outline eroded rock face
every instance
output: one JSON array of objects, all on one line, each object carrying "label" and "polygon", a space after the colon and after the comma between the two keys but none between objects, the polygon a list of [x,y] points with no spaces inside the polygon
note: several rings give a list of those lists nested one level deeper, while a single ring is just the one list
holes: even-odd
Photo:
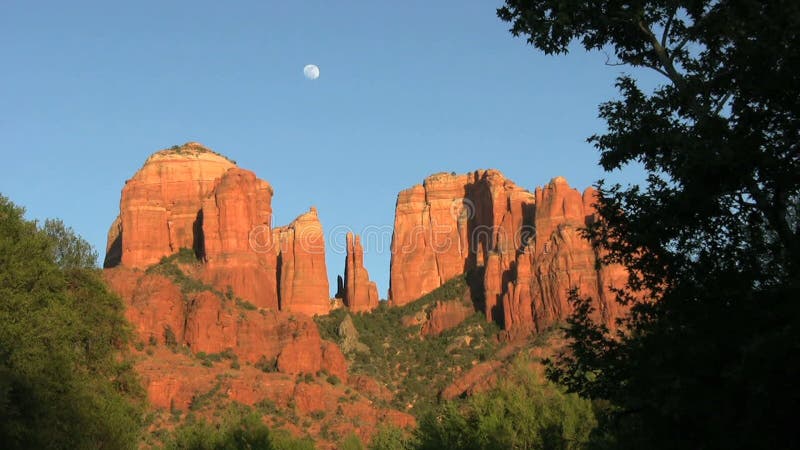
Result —
[{"label": "eroded rock face", "polygon": [[279,244],[280,251],[278,258],[280,269],[280,306],[282,310],[296,312],[312,316],[316,314],[327,314],[331,308],[329,289],[325,259],[324,234],[316,209],[312,207],[308,212],[299,216],[288,226],[276,228],[273,237]]},{"label": "eroded rock face", "polygon": [[250,171],[235,167],[230,169],[216,181],[213,191],[203,201],[198,220],[201,232],[196,237],[199,244],[197,252],[206,261],[204,279],[219,287],[230,286],[238,296],[246,299],[259,307],[278,309],[277,256],[270,228],[272,217],[271,201],[273,190],[268,183],[259,179]]},{"label": "eroded rock face", "polygon": [[105,267],[123,266],[130,268],[144,269],[183,249],[191,249],[203,265],[195,275],[221,292],[230,292],[260,308],[291,311],[310,315],[327,313],[330,308],[322,228],[315,209],[299,217],[290,225],[276,229],[271,229],[273,189],[267,182],[259,179],[250,171],[239,168],[230,160],[195,142],[154,153],[123,188],[119,215],[109,230]]},{"label": "eroded rock face", "polygon": [[105,278],[112,290],[120,295],[126,304],[125,315],[142,341],[147,343],[153,339],[160,345],[186,346],[194,353],[203,352],[207,354],[220,353],[230,349],[243,362],[256,363],[262,360],[272,362],[280,373],[315,373],[323,369],[342,378],[346,377],[347,366],[343,355],[336,345],[322,340],[312,319],[302,314],[252,308],[212,291],[187,292],[163,275],[119,267],[104,271]]},{"label": "eroded rock face", "polygon": [[421,334],[425,336],[437,336],[446,331],[458,326],[475,312],[474,308],[459,300],[452,300],[448,301],[440,301],[436,303],[428,314],[427,319],[421,329]]},{"label": "eroded rock face", "polygon": [[370,311],[378,307],[379,300],[378,295],[377,285],[369,279],[369,275],[363,263],[363,249],[359,236],[348,233],[346,237],[347,241],[347,247],[344,282],[343,287],[343,302],[352,312],[363,312]]},{"label": "eroded rock face", "polygon": [[428,177],[422,184],[401,192],[397,200],[390,275],[390,301],[396,305],[402,305],[414,300],[440,286],[450,279],[472,268],[485,265],[489,251],[499,251],[512,255],[526,237],[532,222],[532,206],[535,202],[534,195],[517,186],[496,170],[480,170],[464,175],[441,173]]},{"label": "eroded rock face", "polygon": [[[119,246],[119,257],[108,261],[108,266],[113,266],[120,262],[127,267],[145,268],[182,248],[194,248],[196,244],[193,230],[203,201],[214,189],[217,179],[234,166],[233,162],[196,143],[188,143],[181,147],[158,152],[149,157],[142,168],[126,183],[122,191],[118,221],[109,234],[109,250],[115,245]],[[120,244],[114,244],[118,238]]]},{"label": "eroded rock face", "polygon": [[505,328],[512,337],[527,334],[531,331],[540,331],[567,317],[573,311],[568,300],[570,289],[577,288],[581,297],[591,297],[595,307],[595,318],[613,328],[615,319],[623,313],[611,289],[623,286],[628,274],[621,265],[601,266],[597,263],[599,256],[588,240],[583,237],[580,230],[597,218],[593,205],[596,193],[591,187],[582,194],[569,186],[564,178],[556,177],[546,187],[536,189],[535,238],[516,256],[513,281],[508,282],[503,297]]},{"label": "eroded rock face", "polygon": [[578,288],[582,296],[591,296],[596,303],[598,317],[611,326],[620,313],[609,286],[621,286],[627,275],[622,267],[598,267],[596,252],[578,231],[596,217],[592,205],[595,194],[591,188],[582,194],[569,186],[564,178],[558,177],[533,193],[524,190],[495,170],[480,170],[467,175],[437,174],[398,195],[392,248],[390,300],[394,305],[402,305],[414,300],[440,286],[453,277],[469,271],[482,270],[485,304],[481,305],[488,319],[500,323],[510,337],[523,336],[543,329],[564,318],[571,312],[568,297],[570,288]]}]

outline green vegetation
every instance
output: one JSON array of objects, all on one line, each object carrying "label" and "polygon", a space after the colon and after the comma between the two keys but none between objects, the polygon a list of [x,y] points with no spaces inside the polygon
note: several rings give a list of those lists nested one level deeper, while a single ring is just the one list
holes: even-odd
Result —
[{"label": "green vegetation", "polygon": [[192,411],[196,411],[201,409],[210,403],[210,401],[216,397],[219,393],[222,386],[222,382],[217,382],[208,392],[200,394],[196,394],[192,399],[188,408]]},{"label": "green vegetation", "polygon": [[265,356],[261,356],[258,361],[253,366],[259,369],[266,373],[277,372],[277,357],[269,359],[268,360]]},{"label": "green vegetation", "polygon": [[234,404],[227,408],[219,425],[213,425],[202,420],[190,419],[176,430],[163,447],[167,450],[237,450],[241,449],[264,450],[314,450],[314,445],[310,440],[293,438],[287,432],[270,430],[261,420],[260,415],[254,412],[248,407]]},{"label": "green vegetation", "polygon": [[580,398],[575,394],[565,394],[558,386],[542,380],[531,370],[529,362],[523,358],[518,358],[514,363],[509,374],[497,386],[486,392],[477,394],[465,400],[445,403],[421,420],[413,448],[424,450],[448,449],[483,450],[523,448],[528,449],[581,449],[587,445],[590,434],[597,423],[590,402]]},{"label": "green vegetation", "polygon": [[339,450],[365,450],[365,448],[358,436],[353,433],[350,433],[342,440],[338,446]]},{"label": "green vegetation", "polygon": [[61,268],[65,270],[72,269],[92,269],[97,267],[98,254],[89,243],[75,233],[73,229],[67,226],[59,219],[46,219],[42,228],[42,230],[50,239],[53,243],[53,254],[54,262]]},{"label": "green vegetation", "polygon": [[194,355],[197,359],[199,359],[204,366],[211,367],[216,363],[226,359],[231,361],[231,369],[235,364],[238,368],[238,356],[234,353],[232,349],[229,348],[224,351],[219,353],[213,353],[207,354],[204,352],[199,352]]},{"label": "green vegetation", "polygon": [[0,195],[0,441],[5,449],[105,448],[110,449],[136,448],[142,428],[142,402],[144,394],[124,353],[130,339],[130,332],[123,316],[123,305],[119,298],[108,291],[94,265],[97,258],[90,246],[59,221],[47,221],[44,230],[23,218],[23,210]]},{"label": "green vegetation", "polygon": [[[439,288],[416,301],[402,307],[389,307],[384,304],[371,313],[350,315],[359,334],[359,340],[368,347],[368,352],[354,352],[349,355],[351,372],[368,375],[375,378],[387,386],[395,394],[390,406],[405,411],[408,405],[412,406],[412,413],[419,415],[437,402],[437,394],[451,382],[456,374],[471,367],[474,362],[481,361],[494,354],[498,345],[496,338],[499,329],[494,323],[487,323],[482,313],[476,313],[454,329],[444,332],[440,336],[420,338],[420,325],[405,327],[401,325],[403,317],[410,317],[428,311],[438,301],[457,301],[469,294],[464,275],[449,281]],[[348,312],[340,308],[329,315],[315,318],[323,338],[339,342],[338,327]]]},{"label": "green vegetation", "polygon": [[210,291],[224,299],[223,295],[211,286],[185,274],[183,270],[182,271],[178,264],[189,265],[194,265],[199,263],[192,249],[182,248],[176,253],[162,258],[159,263],[155,264],[147,269],[145,273],[157,273],[165,276],[174,282],[181,290],[184,295],[205,291]]},{"label": "green vegetation", "polygon": [[395,426],[388,425],[384,425],[379,427],[376,433],[373,437],[368,447],[369,450],[413,450],[415,443],[412,435],[402,429]]},{"label": "green vegetation", "polygon": [[231,159],[224,155],[215,151],[198,144],[194,143],[186,143],[182,145],[174,145],[160,152],[167,152],[180,155],[189,155],[199,153],[210,153],[221,157],[225,159],[234,164],[236,164],[236,161]]},{"label": "green vegetation", "polygon": [[571,353],[554,364],[550,376],[587,397],[606,402],[596,445],[611,448],[731,448],[800,448],[795,418],[800,399],[797,381],[800,377],[800,206],[800,84],[796,67],[800,61],[800,3],[794,0],[731,1],[710,0],[617,2],[611,1],[509,0],[497,13],[512,24],[511,31],[545,53],[565,53],[582,45],[587,51],[602,49],[612,54],[616,65],[652,69],[663,83],[646,90],[630,74],[618,77],[619,98],[601,105],[599,114],[608,124],[606,133],[589,138],[601,152],[600,163],[606,171],[624,170],[632,163],[645,169],[648,178],[643,186],[608,186],[601,182],[598,210],[602,219],[589,228],[588,235],[611,263],[623,264],[632,274],[618,297],[632,308],[615,334],[590,320],[590,303],[574,292],[575,311],[567,334],[574,340]]},{"label": "green vegetation", "polygon": [[240,298],[236,297],[235,300],[237,307],[241,308],[241,309],[253,311],[258,309],[257,307],[248,301],[244,300]]}]

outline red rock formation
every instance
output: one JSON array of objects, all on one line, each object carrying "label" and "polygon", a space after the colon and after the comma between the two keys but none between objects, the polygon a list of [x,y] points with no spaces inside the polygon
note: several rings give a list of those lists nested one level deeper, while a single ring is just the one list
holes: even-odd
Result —
[{"label": "red rock formation", "polygon": [[564,178],[556,177],[546,187],[536,189],[536,213],[535,217],[536,237],[516,259],[516,276],[513,283],[508,283],[504,297],[505,327],[512,336],[526,335],[531,331],[540,331],[567,317],[572,311],[568,298],[570,289],[577,288],[581,296],[592,298],[596,309],[595,318],[611,326],[622,311],[611,290],[611,286],[622,287],[626,278],[626,272],[622,266],[603,266],[598,269],[598,256],[588,240],[583,237],[580,230],[594,219],[595,211],[591,204],[595,194],[593,189],[588,189],[582,194],[569,186]]},{"label": "red rock formation", "polygon": [[237,167],[233,162],[195,142],[155,153],[123,188],[119,214],[109,230],[105,267],[145,268],[184,248],[193,249],[198,258],[204,263],[195,276],[222,292],[228,291],[258,307],[273,310],[282,309],[310,315],[327,313],[330,309],[323,234],[315,209],[297,218],[292,224],[275,230],[271,229],[272,214],[271,203],[273,192],[271,186],[251,172]]},{"label": "red rock formation", "polygon": [[437,336],[443,332],[456,327],[470,316],[475,313],[475,309],[459,300],[452,300],[450,301],[441,301],[437,302],[428,314],[427,319],[421,329],[421,334],[425,336]]},{"label": "red rock formation", "polygon": [[160,344],[166,343],[166,329],[170,329],[178,346],[185,345],[194,353],[203,352],[209,354],[222,352],[229,349],[236,353],[242,362],[274,361],[276,369],[283,373],[314,373],[323,369],[345,380],[347,368],[344,357],[336,345],[321,340],[317,327],[308,316],[278,311],[254,310],[225,297],[207,290],[196,292],[184,292],[169,279],[162,275],[119,267],[104,271],[105,278],[111,288],[122,297],[126,305],[125,315],[143,341],[149,341],[152,335]]},{"label": "red rock formation", "polygon": [[510,337],[523,336],[547,327],[569,315],[568,291],[577,287],[583,295],[595,299],[598,318],[610,325],[620,313],[609,286],[621,286],[627,276],[621,267],[597,267],[597,254],[578,231],[596,217],[592,204],[596,194],[590,189],[583,194],[569,187],[564,177],[557,177],[546,186],[531,193],[517,186],[496,170],[485,170],[466,175],[437,174],[427,178],[423,184],[401,192],[398,197],[392,248],[390,302],[401,306],[437,288],[450,278],[480,267],[484,270],[485,311],[487,318],[502,324]]},{"label": "red rock formation", "polygon": [[257,306],[265,308],[278,309],[277,262],[277,252],[273,244],[270,226],[272,218],[271,201],[273,191],[268,183],[257,178],[252,172],[238,168],[231,168],[222,177],[217,179],[212,193],[204,199],[198,219],[202,232],[196,239],[203,245],[197,250],[206,260],[206,269],[203,278],[219,287],[231,286],[237,295],[248,300]]},{"label": "red rock formation", "polygon": [[497,170],[481,170],[466,175],[438,174],[428,177],[422,184],[401,192],[397,200],[390,275],[390,301],[396,305],[402,305],[414,300],[440,286],[450,279],[472,268],[485,265],[488,251],[499,251],[513,256],[532,221],[533,195],[506,179]]},{"label": "red rock formation", "polygon": [[459,396],[472,390],[477,386],[481,384],[488,384],[492,383],[491,379],[497,376],[497,372],[504,364],[500,361],[493,360],[480,363],[474,366],[456,379],[442,391],[441,395],[442,399],[451,400]]},{"label": "red rock formation", "polygon": [[279,242],[280,250],[279,258],[280,270],[280,306],[282,310],[296,312],[312,316],[316,314],[327,314],[331,308],[330,296],[325,257],[324,236],[322,227],[319,221],[316,209],[312,207],[308,212],[299,216],[288,226],[276,228],[273,237]]},{"label": "red rock formation", "polygon": [[[337,448],[335,442],[326,442],[329,431],[334,430],[339,437],[355,432],[367,442],[381,424],[390,424],[401,427],[414,426],[414,418],[406,413],[379,407],[367,397],[353,394],[351,386],[341,384],[334,386],[321,377],[315,378],[310,382],[298,382],[298,376],[274,372],[266,373],[258,368],[242,364],[239,369],[231,370],[225,362],[216,363],[211,367],[206,367],[190,356],[180,353],[174,353],[162,346],[147,349],[154,354],[147,356],[143,353],[134,366],[140,374],[151,405],[166,411],[162,416],[176,410],[187,410],[193,407],[193,399],[217,391],[217,396],[208,405],[211,411],[198,410],[194,413],[203,416],[210,415],[232,402],[254,405],[265,399],[281,411],[292,410],[306,426],[302,428],[287,423],[281,427],[299,436],[314,435],[317,448]],[[280,416],[267,414],[264,418],[267,423],[275,425]],[[319,411],[325,412],[320,420]],[[341,417],[349,418],[344,422]],[[344,397],[349,399],[342,403]]]},{"label": "red rock formation", "polygon": [[370,311],[378,307],[379,300],[377,286],[374,282],[370,281],[368,272],[364,266],[363,261],[363,249],[359,236],[348,233],[346,237],[347,241],[347,249],[343,290],[343,302],[352,312],[361,312]]},{"label": "red rock formation", "polygon": [[120,205],[120,216],[109,232],[109,250],[115,245],[120,247],[119,261],[109,260],[111,267],[119,262],[128,267],[144,268],[183,248],[195,248],[194,227],[204,198],[212,192],[218,178],[235,165],[232,161],[211,151],[197,143],[188,143],[181,147],[158,152],[149,157],[142,168],[124,185]]}]

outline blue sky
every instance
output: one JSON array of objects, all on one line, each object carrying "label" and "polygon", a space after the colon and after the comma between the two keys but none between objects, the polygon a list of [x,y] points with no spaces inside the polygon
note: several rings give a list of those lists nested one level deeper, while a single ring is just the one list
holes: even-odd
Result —
[{"label": "blue sky", "polygon": [[[598,153],[584,140],[605,127],[597,115],[598,104],[615,96],[614,80],[624,68],[605,66],[605,55],[577,50],[568,56],[548,57],[508,34],[508,25],[494,16],[500,1],[473,0],[232,2],[207,1],[69,2],[2,1],[0,11],[0,192],[25,207],[31,219],[62,218],[103,253],[108,226],[118,213],[120,189],[153,151],[194,140],[225,154],[273,185],[275,223],[282,226],[314,204],[327,231],[391,226],[397,193],[435,172],[496,168],[529,190],[560,174],[580,190],[601,178],[637,182],[642,176],[637,169],[607,177],[597,165]],[[388,286],[389,252],[387,247],[366,246],[366,265],[384,297]],[[332,285],[345,264],[341,246],[329,245],[327,263]],[[318,64],[321,77],[312,82],[301,76],[304,64]]]}]

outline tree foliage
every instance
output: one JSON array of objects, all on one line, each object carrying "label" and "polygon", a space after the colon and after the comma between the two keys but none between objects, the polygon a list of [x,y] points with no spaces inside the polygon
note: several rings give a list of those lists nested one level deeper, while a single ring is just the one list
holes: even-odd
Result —
[{"label": "tree foliage", "polygon": [[526,360],[521,358],[513,365],[511,374],[489,391],[472,396],[461,404],[457,402],[445,402],[438,411],[423,418],[417,432],[418,443],[414,447],[422,450],[447,449],[479,450],[500,449],[580,449],[587,443],[590,434],[596,423],[591,403],[573,394],[565,394],[560,388],[537,377]]},{"label": "tree foliage", "polygon": [[67,226],[59,219],[47,219],[44,223],[42,230],[50,239],[52,243],[54,259],[55,263],[62,269],[88,269],[97,267],[98,254],[87,241],[75,233],[72,228]]},{"label": "tree foliage", "polygon": [[47,231],[38,230],[36,223],[24,220],[22,209],[0,195],[0,441],[6,449],[62,449],[81,448],[112,449],[135,448],[142,422],[138,403],[143,394],[130,365],[120,358],[120,350],[126,347],[129,335],[119,298],[108,291],[96,271],[83,269],[62,269],[53,248],[59,245]]},{"label": "tree foliage", "polygon": [[622,263],[630,272],[629,284],[618,296],[632,307],[616,336],[587,320],[589,306],[575,294],[576,314],[572,320],[573,353],[552,370],[555,377],[586,396],[609,400],[612,406],[604,430],[615,447],[660,448],[791,448],[800,445],[790,419],[800,403],[798,391],[800,328],[798,267],[800,263],[800,148],[800,3],[790,0],[597,1],[507,0],[498,17],[512,24],[511,32],[547,54],[566,53],[575,40],[587,50],[604,50],[615,54],[617,64],[651,69],[664,76],[662,84],[647,93],[630,74],[617,79],[620,98],[600,105],[600,115],[608,124],[607,132],[588,139],[601,151],[600,163],[608,172],[639,162],[649,174],[645,186],[608,186],[600,181],[599,220],[587,232],[604,254],[606,262]]},{"label": "tree foliage", "polygon": [[229,408],[220,423],[215,425],[202,420],[191,419],[175,430],[164,448],[168,450],[314,450],[314,444],[308,440],[294,438],[283,432],[275,432],[269,429],[263,422],[260,415],[243,406]]}]

